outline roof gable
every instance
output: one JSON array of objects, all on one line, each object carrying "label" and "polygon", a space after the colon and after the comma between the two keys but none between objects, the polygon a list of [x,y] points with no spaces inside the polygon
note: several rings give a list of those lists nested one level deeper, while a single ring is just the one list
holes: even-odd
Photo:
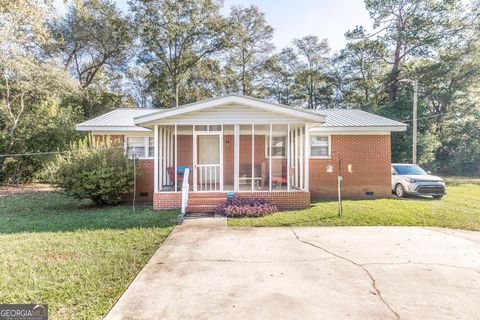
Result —
[{"label": "roof gable", "polygon": [[[208,109],[231,106],[232,108],[245,107],[275,114],[279,114],[290,117],[302,119],[302,121],[324,123],[325,121],[325,116],[320,113],[309,110],[295,108],[288,106],[246,96],[232,95],[228,95],[219,97],[185,105],[170,109],[165,109],[137,117],[134,120],[137,125],[147,126],[163,119],[170,119],[174,117],[178,118],[194,112],[202,112]],[[236,118],[237,122],[242,119]],[[212,120],[216,120],[214,117]]]}]

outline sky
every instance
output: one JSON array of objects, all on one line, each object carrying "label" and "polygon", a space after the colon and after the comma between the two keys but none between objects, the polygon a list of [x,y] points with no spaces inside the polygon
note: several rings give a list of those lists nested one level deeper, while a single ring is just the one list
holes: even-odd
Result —
[{"label": "sky", "polygon": [[[265,12],[267,21],[274,29],[274,37],[273,41],[278,50],[289,45],[294,38],[300,38],[307,35],[316,35],[321,39],[326,38],[333,51],[340,50],[345,44],[345,32],[352,29],[358,25],[363,25],[367,30],[371,29],[371,21],[365,8],[363,0],[245,0],[224,0],[224,7],[221,12],[227,16],[232,5],[239,5],[243,6],[256,5],[261,11]],[[54,0],[58,12],[61,14],[65,12],[65,7],[64,0]],[[128,9],[127,0],[117,0],[118,5],[125,11]]]}]

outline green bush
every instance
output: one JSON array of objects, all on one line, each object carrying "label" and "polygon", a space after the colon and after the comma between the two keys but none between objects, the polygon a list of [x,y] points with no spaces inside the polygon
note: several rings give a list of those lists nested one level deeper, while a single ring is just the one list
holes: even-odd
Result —
[{"label": "green bush", "polygon": [[49,170],[52,179],[55,184],[64,189],[67,194],[80,199],[90,199],[99,205],[108,204],[115,204],[120,202],[123,196],[133,191],[134,177],[134,163],[125,154],[123,148],[118,146],[108,139],[100,141],[89,136],[88,137],[72,144],[70,152],[64,155],[57,157],[54,163],[50,166]]}]

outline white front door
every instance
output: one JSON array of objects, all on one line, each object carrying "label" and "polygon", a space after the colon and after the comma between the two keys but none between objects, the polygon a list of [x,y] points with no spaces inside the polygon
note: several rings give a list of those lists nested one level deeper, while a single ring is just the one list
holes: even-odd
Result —
[{"label": "white front door", "polygon": [[218,191],[222,190],[221,181],[224,179],[221,179],[221,138],[220,134],[197,134],[195,141],[197,145],[197,160],[195,168],[196,172],[195,171],[196,183],[195,181],[196,191]]}]

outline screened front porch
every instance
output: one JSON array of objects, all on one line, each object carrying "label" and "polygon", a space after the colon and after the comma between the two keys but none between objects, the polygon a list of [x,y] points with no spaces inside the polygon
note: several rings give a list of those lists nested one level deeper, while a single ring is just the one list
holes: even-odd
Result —
[{"label": "screened front porch", "polygon": [[187,167],[189,172],[188,179],[190,192],[242,192],[289,191],[308,190],[308,166],[309,150],[308,123],[290,123],[288,124],[234,124],[194,125],[154,125],[154,155],[155,167],[154,176],[155,192],[180,192],[183,184]]}]

